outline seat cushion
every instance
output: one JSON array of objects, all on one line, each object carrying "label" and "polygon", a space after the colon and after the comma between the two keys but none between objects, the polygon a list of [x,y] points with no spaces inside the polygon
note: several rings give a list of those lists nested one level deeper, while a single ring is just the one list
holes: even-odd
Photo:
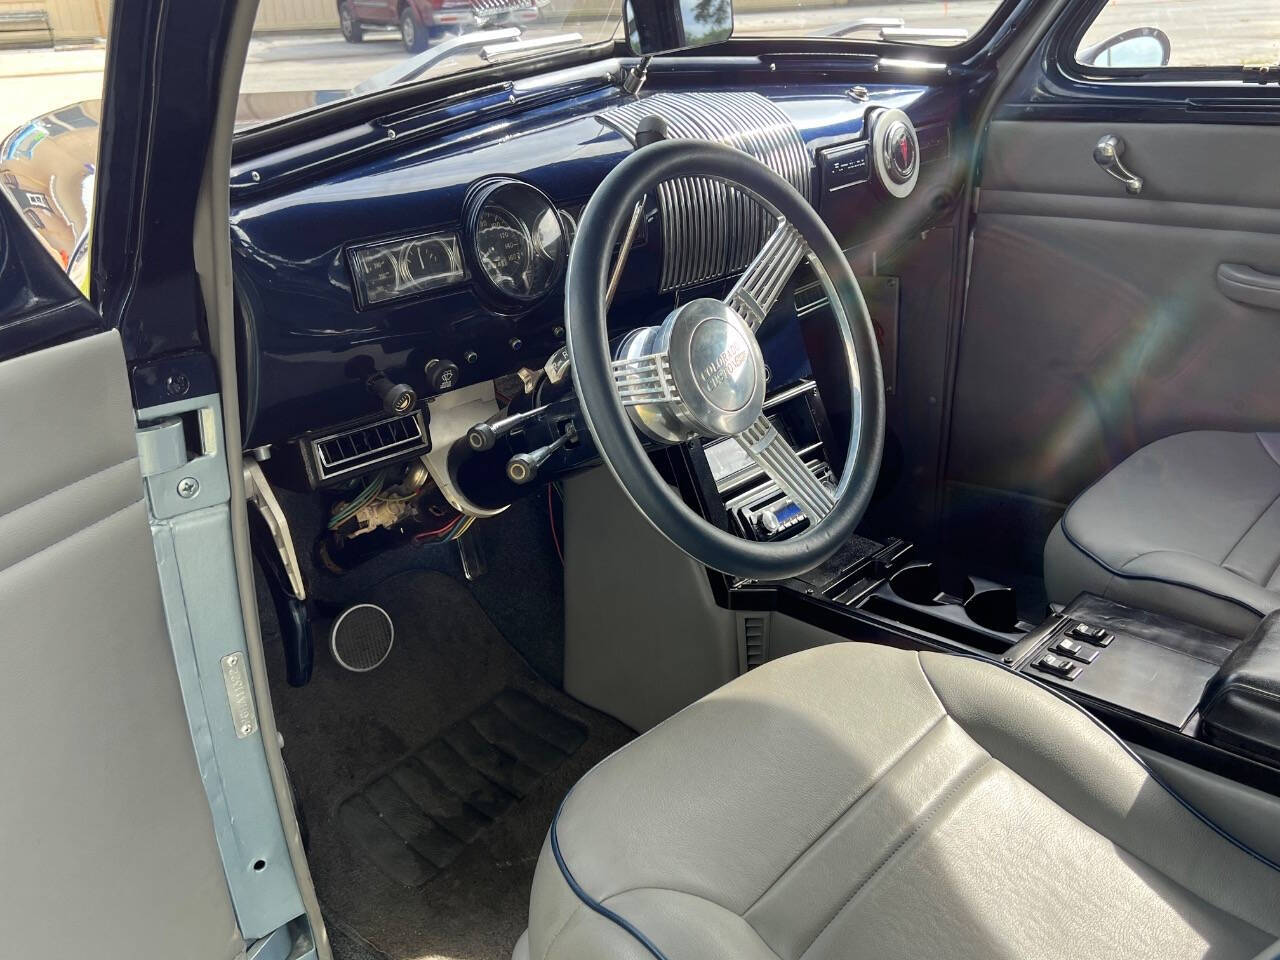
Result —
[{"label": "seat cushion", "polygon": [[1047,689],[988,661],[841,642],[769,663],[692,705],[602,762],[573,789],[560,810],[539,860],[531,901],[529,944],[531,960],[622,958],[789,960],[845,957],[904,958],[1250,958],[1280,935],[1280,870],[1228,839],[1163,788],[1131,754],[1090,717]]},{"label": "seat cushion", "polygon": [[1066,604],[1080,592],[1091,592],[1126,604],[1170,614],[1232,636],[1245,636],[1264,615],[1280,607],[1280,434],[1235,433],[1202,431],[1170,436],[1140,449],[1082,494],[1069,508],[1045,547],[1045,583],[1050,600]]}]

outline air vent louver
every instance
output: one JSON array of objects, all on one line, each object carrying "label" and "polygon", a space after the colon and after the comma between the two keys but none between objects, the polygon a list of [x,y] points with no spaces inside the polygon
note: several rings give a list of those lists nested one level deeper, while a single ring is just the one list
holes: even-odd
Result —
[{"label": "air vent louver", "polygon": [[382,462],[421,450],[429,449],[428,435],[420,412],[416,411],[410,414],[385,420],[311,440],[311,450],[318,480],[322,482],[365,469]]},{"label": "air vent louver", "polygon": [[753,615],[746,615],[741,618],[740,623],[743,638],[744,666],[745,670],[750,670],[764,663],[767,657],[767,622],[763,616]]}]

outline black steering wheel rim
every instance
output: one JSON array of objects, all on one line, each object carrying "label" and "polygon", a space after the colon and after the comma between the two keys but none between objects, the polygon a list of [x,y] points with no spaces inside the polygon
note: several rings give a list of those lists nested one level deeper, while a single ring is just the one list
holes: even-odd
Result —
[{"label": "black steering wheel rim", "polygon": [[[737,577],[774,581],[816,568],[849,540],[869,503],[878,473],[883,445],[885,414],[882,371],[870,316],[846,257],[816,212],[789,183],[750,156],[726,146],[700,141],[662,141],[635,151],[613,169],[593,195],[581,217],[569,261],[566,285],[566,326],[572,373],[586,423],[606,466],[649,522],[678,548],[708,566]],[[851,421],[848,451],[831,513],[795,538],[766,542],[746,540],[715,526],[690,509],[655,469],[615,388],[604,299],[611,265],[608,255],[638,201],[665,179],[701,176],[729,182],[782,216],[799,231],[820,268],[817,272],[832,303],[849,374]]]}]

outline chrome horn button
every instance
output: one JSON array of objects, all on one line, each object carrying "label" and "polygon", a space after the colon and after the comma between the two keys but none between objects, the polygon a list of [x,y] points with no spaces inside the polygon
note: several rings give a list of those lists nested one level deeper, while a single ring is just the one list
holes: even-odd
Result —
[{"label": "chrome horn button", "polygon": [[761,415],[765,389],[765,366],[760,348],[748,323],[729,305],[714,298],[701,298],[673,309],[660,326],[635,331],[622,342],[616,364],[659,356],[663,358],[660,376],[670,376],[672,397],[661,402],[646,402],[638,396],[627,406],[633,421],[648,436],[668,442],[679,442],[697,435],[712,437],[731,436],[742,432]]},{"label": "chrome horn button", "polygon": [[730,413],[740,410],[750,402],[755,390],[755,370],[751,363],[750,348],[747,336],[732,324],[711,316],[698,324],[690,338],[689,351],[691,365],[698,388],[697,395],[718,410]]}]

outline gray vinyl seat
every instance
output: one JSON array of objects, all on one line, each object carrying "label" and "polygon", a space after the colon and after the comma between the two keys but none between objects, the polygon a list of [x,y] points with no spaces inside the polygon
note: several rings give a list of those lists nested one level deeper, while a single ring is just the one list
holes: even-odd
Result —
[{"label": "gray vinyl seat", "polygon": [[666,721],[598,765],[570,792],[553,824],[535,873],[528,932],[515,954],[533,960],[781,960],[967,958],[1161,958],[1253,958],[1280,937],[1280,869],[1229,839],[1168,791],[1097,721],[1048,690],[989,661],[841,642],[784,658],[741,677]]},{"label": "gray vinyl seat", "polygon": [[1079,496],[1047,539],[1044,556],[1046,587],[1050,601],[1065,603],[1086,590],[1132,606],[1165,613],[1238,638],[1248,633],[1264,615],[1280,607],[1280,434],[1198,431],[1169,436],[1140,449]]}]

